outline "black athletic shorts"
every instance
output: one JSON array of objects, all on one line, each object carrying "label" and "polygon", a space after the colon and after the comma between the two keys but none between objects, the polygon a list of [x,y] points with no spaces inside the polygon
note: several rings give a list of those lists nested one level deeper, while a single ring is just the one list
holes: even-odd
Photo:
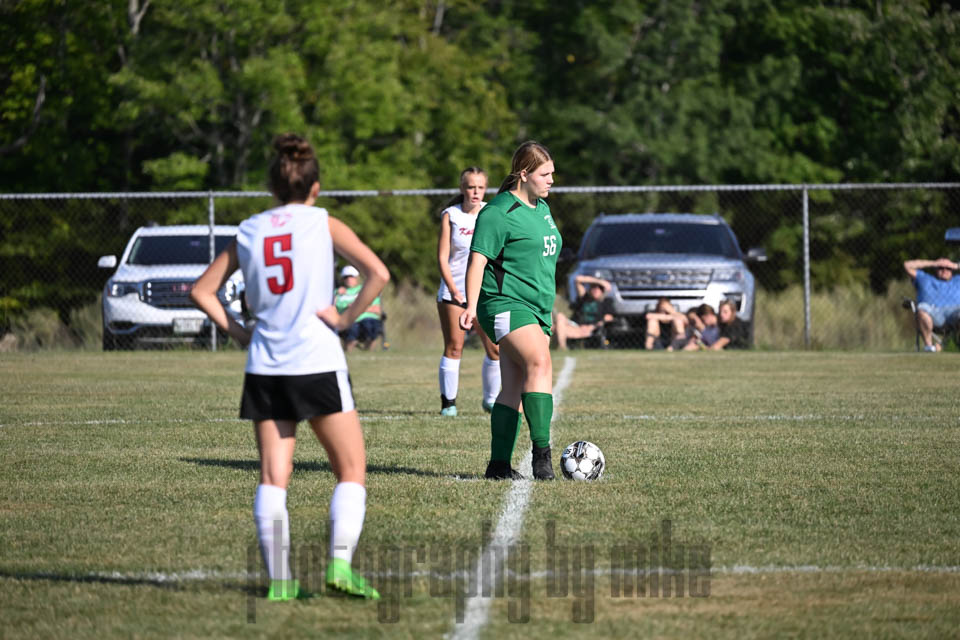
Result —
[{"label": "black athletic shorts", "polygon": [[348,371],[335,371],[315,374],[294,376],[264,375],[245,373],[240,411],[240,418],[258,421],[271,419],[300,421],[318,416],[354,410],[355,406]]},{"label": "black athletic shorts", "polygon": [[442,303],[458,307],[465,309],[467,308],[467,302],[461,302],[454,300],[445,298],[439,301]]}]

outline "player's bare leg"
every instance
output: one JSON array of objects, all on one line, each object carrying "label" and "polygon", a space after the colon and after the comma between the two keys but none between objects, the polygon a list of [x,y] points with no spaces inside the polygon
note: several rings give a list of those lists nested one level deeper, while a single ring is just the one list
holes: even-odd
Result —
[{"label": "player's bare leg", "polygon": [[[549,339],[539,325],[525,325],[510,332],[500,341],[502,370],[505,361],[510,361],[522,374],[522,384],[512,386],[511,401],[515,401],[518,394],[520,403],[510,405],[518,407],[521,402],[527,420],[533,445],[533,478],[548,480],[553,478],[550,444],[550,426],[553,410],[552,383],[552,361],[549,348]],[[503,389],[508,389],[506,377]]]},{"label": "player's bare leg", "polygon": [[477,322],[475,327],[485,350],[485,355],[482,366],[482,409],[489,414],[502,387],[499,359],[500,361],[499,348],[486,334]]},{"label": "player's bare leg", "polygon": [[441,395],[441,415],[454,418],[457,414],[456,399],[459,383],[459,370],[466,333],[459,327],[459,316],[462,312],[462,307],[438,301],[437,305],[444,342],[444,353],[440,363],[438,373]]},{"label": "player's bare leg", "polygon": [[254,427],[260,459],[260,480],[254,500],[254,516],[261,553],[271,582],[268,594],[268,600],[281,601],[296,598],[299,592],[299,583],[293,579],[289,564],[290,533],[289,526],[289,517],[286,505],[286,491],[293,466],[293,453],[295,445],[296,423],[292,421],[265,420],[254,423]]},{"label": "player's bare leg", "polygon": [[327,452],[332,469],[338,481],[331,499],[330,512],[330,560],[327,568],[326,581],[327,587],[344,594],[378,600],[379,594],[351,566],[353,554],[358,544],[364,521],[366,499],[365,478],[366,462],[362,428],[356,410],[310,418],[310,424],[319,441]]}]

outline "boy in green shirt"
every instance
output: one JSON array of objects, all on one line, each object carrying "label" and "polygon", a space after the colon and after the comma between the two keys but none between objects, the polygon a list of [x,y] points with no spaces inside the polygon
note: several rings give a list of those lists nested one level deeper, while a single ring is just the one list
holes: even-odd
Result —
[{"label": "boy in green shirt", "polygon": [[[382,318],[381,299],[378,295],[373,302],[357,319],[351,327],[344,331],[340,335],[344,342],[344,351],[350,351],[359,343],[362,349],[368,349],[372,343],[382,332]],[[341,278],[343,285],[337,291],[334,302],[337,311],[341,313],[353,302],[362,288],[362,284],[359,283],[359,273],[356,268],[351,265],[346,265],[341,271]]]}]

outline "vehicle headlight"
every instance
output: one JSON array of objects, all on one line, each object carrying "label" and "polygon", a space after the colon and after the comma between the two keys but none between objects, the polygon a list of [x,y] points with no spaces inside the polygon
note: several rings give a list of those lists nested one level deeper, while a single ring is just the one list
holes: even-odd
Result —
[{"label": "vehicle headlight", "polygon": [[131,294],[139,294],[139,284],[132,282],[111,282],[108,287],[108,295],[112,297],[119,297]]},{"label": "vehicle headlight", "polygon": [[229,280],[224,284],[223,295],[225,302],[230,303],[239,298],[239,288],[237,282],[233,280]]},{"label": "vehicle headlight", "polygon": [[742,269],[736,268],[727,268],[723,269],[714,269],[713,271],[711,280],[715,282],[739,282],[744,280],[744,275]]},{"label": "vehicle headlight", "polygon": [[592,275],[594,277],[612,282],[613,280],[613,272],[608,269],[595,269],[588,275]]}]

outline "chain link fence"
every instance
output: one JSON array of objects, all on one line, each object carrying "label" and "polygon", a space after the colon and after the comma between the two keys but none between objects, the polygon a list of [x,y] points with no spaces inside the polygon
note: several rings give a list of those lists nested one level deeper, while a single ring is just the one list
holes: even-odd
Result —
[{"label": "chain link fence", "polygon": [[[548,200],[566,247],[558,268],[557,310],[568,316],[577,312],[569,294],[578,273],[609,280],[616,318],[591,340],[571,341],[579,346],[644,348],[651,327],[645,315],[665,297],[681,315],[705,302],[715,306],[724,298],[731,299],[755,349],[804,349],[913,350],[914,320],[901,303],[915,293],[902,265],[909,258],[957,257],[957,248],[945,244],[944,232],[960,220],[960,183],[943,184],[800,185],[617,187],[555,187]],[[186,298],[189,285],[243,219],[273,204],[266,192],[177,192],[173,193],[0,194],[0,349],[70,347],[104,348],[161,347],[188,344],[216,347],[220,339]],[[397,191],[324,191],[318,203],[351,225],[384,261],[420,307],[407,315],[436,317],[431,301],[437,287],[436,246],[440,210],[456,192],[453,188]],[[230,282],[221,294],[229,309],[240,315],[242,282]],[[601,234],[593,223],[600,215],[608,230]],[[723,238],[731,232],[736,239],[731,250]],[[694,216],[622,215],[618,214],[698,214]],[[660,326],[665,335],[674,330],[669,323]]]}]

